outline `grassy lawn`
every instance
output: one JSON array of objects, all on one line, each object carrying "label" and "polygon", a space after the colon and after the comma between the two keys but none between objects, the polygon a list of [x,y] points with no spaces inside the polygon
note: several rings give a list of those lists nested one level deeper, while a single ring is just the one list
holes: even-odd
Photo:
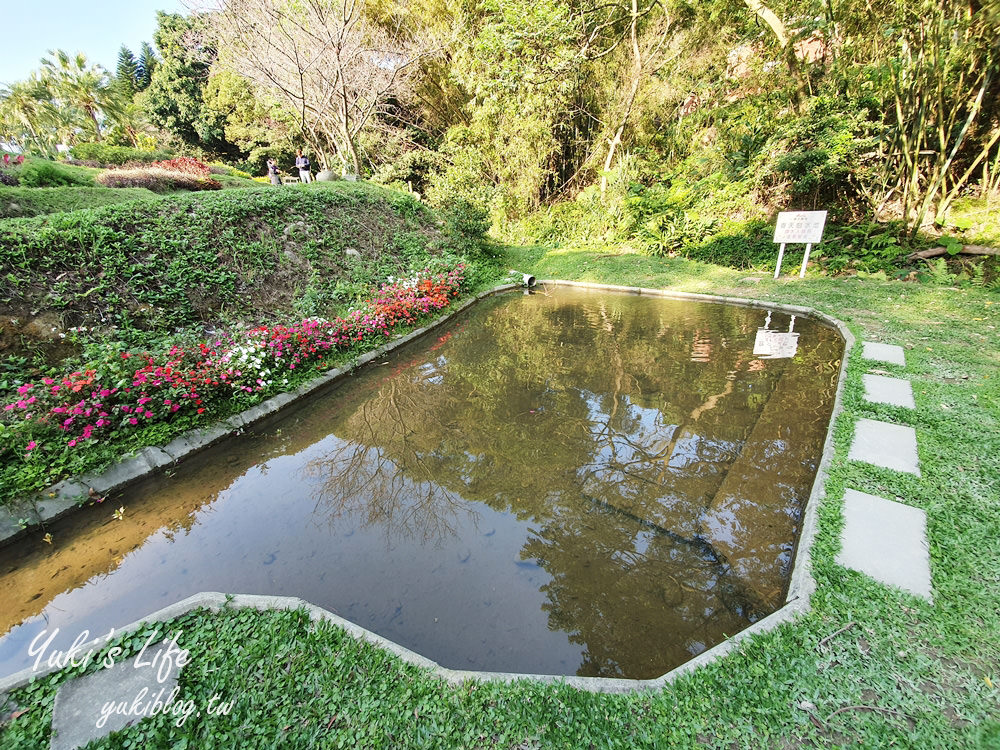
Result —
[{"label": "grassy lawn", "polygon": [[[620,696],[584,694],[563,686],[478,684],[451,687],[329,626],[312,626],[304,613],[235,611],[190,613],[166,627],[184,630],[181,645],[191,650],[193,661],[181,674],[182,696],[203,705],[215,692],[236,703],[230,716],[193,716],[180,727],[164,715],[125,730],[90,747],[487,747],[491,748],[686,747],[841,747],[1000,748],[1000,366],[1000,294],[983,290],[853,278],[771,279],[768,272],[752,274],[680,260],[656,260],[617,249],[513,248],[506,265],[545,278],[572,279],[730,295],[811,306],[844,320],[860,338],[903,345],[908,355],[906,368],[862,362],[859,346],[851,353],[843,412],[836,425],[835,449],[813,557],[818,588],[809,615],[746,643],[720,662],[684,677],[662,692]],[[843,492],[848,487],[901,501],[927,511],[934,594],[933,606],[836,565]],[[920,478],[845,460],[856,420],[864,416],[916,427],[922,471]],[[54,688],[71,674],[62,673],[37,682],[13,697],[24,713],[0,730],[0,748],[47,748]],[[912,380],[917,411],[867,404],[862,397],[861,375],[875,368]],[[126,653],[139,649],[144,637],[123,640]]]},{"label": "grassy lawn", "polygon": [[67,187],[33,188],[11,187],[0,187],[0,218],[18,218],[39,216],[53,213],[80,210],[133,200],[153,199],[158,197],[154,192],[143,188]]}]

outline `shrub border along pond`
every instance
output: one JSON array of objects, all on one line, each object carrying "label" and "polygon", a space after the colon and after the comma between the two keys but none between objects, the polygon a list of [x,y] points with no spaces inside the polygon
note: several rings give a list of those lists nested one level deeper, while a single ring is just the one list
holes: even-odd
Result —
[{"label": "shrub border along pond", "polygon": [[[740,298],[584,282],[545,280],[541,284],[627,293],[699,302],[720,303],[780,311],[817,318],[838,330],[845,343],[840,365],[836,393],[819,466],[803,514],[786,603],[773,613],[659,677],[647,680],[452,670],[300,598],[202,592],[153,613],[119,630],[120,635],[137,630],[143,623],[164,622],[201,607],[215,612],[225,607],[267,609],[304,609],[313,620],[326,620],[344,629],[350,636],[375,644],[410,664],[429,670],[452,685],[471,680],[511,682],[526,679],[549,683],[563,683],[584,691],[614,693],[660,689],[680,676],[726,655],[747,637],[771,630],[808,610],[810,597],[816,586],[812,573],[810,554],[817,527],[817,509],[824,496],[827,473],[834,450],[833,440],[834,426],[843,408],[842,398],[848,361],[855,346],[855,338],[842,322],[812,308]],[[197,428],[178,437],[163,448],[144,448],[138,455],[117,464],[100,476],[63,481],[43,492],[46,499],[36,504],[38,518],[51,522],[81,507],[75,499],[92,487],[101,494],[123,488],[276,414],[283,407],[343,379],[370,361],[420,337],[486,297],[519,288],[519,284],[503,284],[477,294],[426,325],[360,356],[355,362],[315,378],[294,391],[280,394],[246,411],[205,428]],[[0,680],[0,696],[59,670],[54,666],[34,670],[29,668]],[[9,533],[0,520],[0,547],[26,532],[20,527]],[[99,649],[106,641],[99,638],[81,647],[81,652]]]}]

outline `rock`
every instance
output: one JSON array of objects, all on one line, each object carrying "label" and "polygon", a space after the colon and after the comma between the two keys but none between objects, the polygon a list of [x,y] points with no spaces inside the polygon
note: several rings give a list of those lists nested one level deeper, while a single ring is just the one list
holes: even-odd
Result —
[{"label": "rock", "polygon": [[64,333],[60,316],[53,312],[45,312],[34,318],[25,325],[22,332],[34,339],[46,341],[53,341],[59,339],[59,334]]},{"label": "rock", "polygon": [[345,251],[345,256],[349,257],[361,258],[361,253],[357,250],[353,248],[347,248]]}]

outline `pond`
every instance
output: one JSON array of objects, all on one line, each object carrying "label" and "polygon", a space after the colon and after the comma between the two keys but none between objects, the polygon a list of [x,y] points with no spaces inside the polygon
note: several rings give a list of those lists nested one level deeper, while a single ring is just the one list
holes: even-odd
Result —
[{"label": "pond", "polygon": [[812,487],[833,405],[844,344],[836,330],[810,318],[744,307],[552,286],[540,294],[505,293],[483,300],[424,337],[385,356],[257,428],[52,527],[54,545],[41,544],[40,533],[0,550],[0,675],[30,666],[29,645],[40,633],[61,629],[51,648],[66,648],[83,628],[95,637],[199,591],[298,596],[454,669],[636,678],[657,677],[783,605],[801,514]]}]

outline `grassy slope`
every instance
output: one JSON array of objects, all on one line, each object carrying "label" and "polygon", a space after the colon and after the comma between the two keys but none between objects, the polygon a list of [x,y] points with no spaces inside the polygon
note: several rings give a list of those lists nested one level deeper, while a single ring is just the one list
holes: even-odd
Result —
[{"label": "grassy slope", "polygon": [[[368,280],[358,267],[379,266],[384,259],[391,271],[399,270],[397,256],[419,255],[441,238],[436,218],[409,195],[367,184],[322,183],[276,190],[268,187],[195,193],[29,219],[5,221],[0,226],[0,314],[26,316],[50,309],[61,314],[64,326],[105,322],[154,330],[217,320],[229,308],[251,315],[278,315],[288,312],[296,290],[307,286],[316,272],[326,284],[349,276],[358,285]],[[331,302],[349,301],[354,289],[317,289],[317,295],[327,292]],[[345,256],[345,249],[352,246],[360,252],[359,261]]]},{"label": "grassy slope", "polygon": [[[98,747],[167,747],[183,737],[196,747],[266,746],[453,747],[845,747],[1000,747],[1000,601],[1000,367],[1000,297],[985,292],[860,279],[819,279],[741,282],[741,273],[679,260],[661,261],[629,255],[535,248],[512,250],[509,265],[536,275],[747,296],[814,306],[845,320],[860,337],[905,345],[907,368],[883,367],[913,381],[917,413],[867,404],[862,398],[861,375],[869,369],[855,349],[850,360],[844,412],[836,426],[836,448],[813,557],[818,586],[810,615],[744,645],[723,661],[684,678],[660,694],[605,696],[531,684],[447,686],[329,628],[313,629],[296,613],[191,614],[177,622],[195,664],[181,675],[185,695],[203,704],[215,691],[237,702],[231,717],[194,717],[180,729],[160,717],[101,742]],[[935,600],[932,606],[835,565],[843,490],[847,486],[903,501],[927,510]],[[912,423],[917,429],[923,475],[919,479],[845,460],[856,417]],[[45,747],[54,686],[65,675],[38,683],[17,698],[28,711],[0,734],[0,747]],[[821,640],[850,624],[849,628],[820,646]]]},{"label": "grassy slope", "polygon": [[132,200],[151,199],[157,197],[155,193],[143,188],[67,187],[45,188],[0,187],[0,219],[32,217],[62,212],[93,208]]},{"label": "grassy slope", "polygon": [[[158,197],[156,193],[143,188],[108,188],[97,185],[94,178],[105,170],[56,162],[32,157],[25,162],[25,166],[36,164],[51,164],[61,174],[78,183],[72,186],[60,187],[31,187],[23,186],[15,188],[0,186],[0,219],[31,217],[98,207],[138,199],[150,199]],[[216,175],[211,176],[221,183],[224,189],[259,187],[253,180],[233,175]],[[15,165],[6,170],[15,175],[19,175],[23,167]]]}]

